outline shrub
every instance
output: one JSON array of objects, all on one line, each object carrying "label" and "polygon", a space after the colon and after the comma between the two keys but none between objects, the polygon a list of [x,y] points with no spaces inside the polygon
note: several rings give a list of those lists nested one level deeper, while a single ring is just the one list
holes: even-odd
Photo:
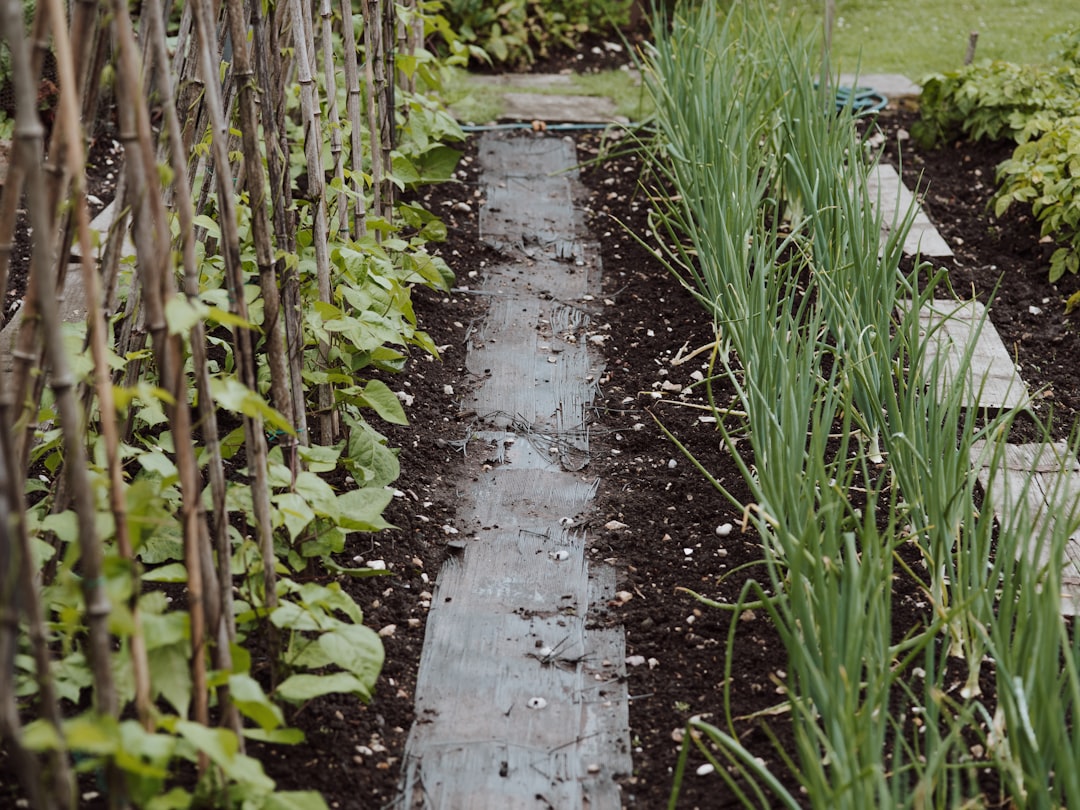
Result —
[{"label": "shrub", "polygon": [[496,4],[482,0],[446,0],[444,13],[465,42],[482,47],[493,61],[514,68],[524,67],[547,54],[552,46],[576,47],[586,32],[607,30],[628,24],[632,0],[509,0]]},{"label": "shrub", "polygon": [[[1073,64],[1059,67],[1020,65],[1004,62],[991,62],[925,78],[920,119],[912,128],[912,135],[925,147],[962,135],[977,140],[1014,140],[1018,144],[1011,158],[1002,163],[997,170],[998,190],[992,202],[996,216],[1000,216],[1015,202],[1028,203],[1041,226],[1041,235],[1051,237],[1059,244],[1051,259],[1049,278],[1053,284],[1067,271],[1076,274],[1080,268],[1080,65],[1075,64],[1080,28],[1061,37],[1062,57]],[[1066,301],[1066,312],[1080,304],[1080,292]]]}]

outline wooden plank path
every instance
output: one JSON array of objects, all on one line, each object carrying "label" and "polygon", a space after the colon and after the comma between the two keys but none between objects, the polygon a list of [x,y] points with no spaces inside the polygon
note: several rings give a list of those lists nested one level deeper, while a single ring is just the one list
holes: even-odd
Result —
[{"label": "wooden plank path", "polygon": [[536,810],[622,807],[617,778],[631,770],[623,630],[606,627],[604,613],[615,592],[615,570],[588,562],[587,540],[573,519],[588,508],[597,482],[586,474],[589,450],[586,413],[603,361],[586,338],[592,322],[583,302],[590,291],[599,292],[600,261],[597,249],[586,237],[573,201],[578,193],[574,142],[551,137],[489,135],[482,138],[479,153],[486,198],[480,221],[482,237],[505,253],[506,263],[491,269],[481,288],[492,304],[469,345],[466,365],[481,381],[470,402],[480,421],[470,440],[490,463],[464,477],[458,522],[467,538],[439,573],[429,615],[416,692],[416,721],[407,742],[403,774],[403,807],[428,810]]}]

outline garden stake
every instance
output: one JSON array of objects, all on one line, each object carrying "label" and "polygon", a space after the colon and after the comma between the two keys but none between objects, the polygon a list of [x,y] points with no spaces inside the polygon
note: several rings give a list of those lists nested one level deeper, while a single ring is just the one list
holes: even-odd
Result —
[{"label": "garden stake", "polygon": [[[195,318],[190,339],[193,372],[197,389],[202,438],[207,450],[207,471],[210,482],[212,509],[209,519],[203,511],[199,524],[209,526],[210,544],[217,556],[216,595],[206,588],[205,601],[211,608],[208,618],[208,636],[217,640],[212,650],[216,669],[226,672],[232,671],[232,655],[230,645],[236,637],[232,590],[232,547],[228,535],[229,510],[226,500],[226,484],[218,430],[217,414],[211,391],[204,322]],[[173,192],[175,196],[173,208],[179,217],[181,250],[184,272],[184,292],[190,302],[199,299],[199,274],[195,254],[193,212],[185,157],[182,151],[182,135],[171,82],[163,19],[159,5],[151,3],[148,10],[148,36],[151,53],[158,69],[159,89],[162,96],[170,162],[174,173]],[[242,753],[244,749],[241,718],[230,698],[227,683],[217,688],[219,707],[226,725],[236,733]]]},{"label": "garden stake", "polygon": [[[40,298],[40,312],[52,387],[63,437],[65,457],[64,472],[68,480],[78,521],[78,538],[88,640],[88,657],[93,678],[95,707],[100,714],[116,717],[118,709],[110,662],[111,640],[107,624],[111,608],[104,581],[102,546],[95,529],[93,493],[88,479],[86,454],[82,438],[82,419],[73,390],[75,381],[68,362],[56,301],[46,288]],[[40,158],[43,146],[43,128],[37,116],[36,97],[25,41],[20,35],[19,5],[8,1],[1,10],[12,60],[17,106],[15,133],[19,159],[25,168],[28,195],[27,204],[31,222],[37,235],[31,259],[31,273],[41,277],[53,264],[48,191],[44,182]],[[116,777],[116,770],[109,767],[110,807],[123,804],[123,785]],[[49,285],[39,281],[44,289]]]},{"label": "garden stake", "polygon": [[[216,172],[222,238],[220,244],[226,267],[226,276],[233,312],[245,322],[249,320],[243,290],[243,271],[241,263],[236,208],[227,151],[228,127],[214,77],[216,73],[213,56],[208,2],[201,0],[193,5],[201,65],[205,84],[204,102],[213,129],[212,148]],[[243,422],[250,474],[256,534],[263,561],[263,573],[266,605],[271,608],[277,605],[275,557],[273,545],[266,453],[266,441],[261,419],[244,415]],[[252,391],[256,390],[256,370],[249,329],[234,327],[233,336],[240,381]]]},{"label": "garden stake", "polygon": [[64,140],[73,186],[73,205],[79,241],[82,277],[87,305],[88,339],[94,363],[94,387],[98,399],[99,423],[103,438],[110,484],[108,488],[110,507],[114,518],[116,543],[120,556],[129,562],[133,584],[129,608],[132,614],[133,628],[129,643],[132,661],[136,708],[140,720],[148,731],[152,727],[149,667],[138,604],[139,582],[129,535],[123,471],[121,463],[111,371],[109,367],[107,325],[101,305],[102,297],[100,279],[94,265],[85,184],[86,157],[78,124],[80,119],[76,103],[77,84],[72,57],[73,50],[60,0],[46,0],[52,21],[55,52],[61,91],[62,114],[57,116],[56,126],[65,126]]},{"label": "garden stake", "polygon": [[354,240],[358,240],[366,234],[366,193],[363,178],[364,157],[363,153],[361,105],[361,93],[357,55],[357,44],[352,11],[352,0],[342,0],[340,4],[342,23],[344,58],[344,75],[347,93],[346,108],[350,130],[350,178],[354,197],[351,233]]},{"label": "garden stake", "polygon": [[238,101],[242,138],[244,187],[247,191],[253,240],[264,308],[262,329],[265,337],[265,351],[270,372],[272,402],[290,426],[295,424],[285,349],[278,281],[275,270],[274,251],[270,235],[270,224],[266,210],[266,181],[258,138],[259,126],[254,72],[247,44],[247,30],[243,0],[228,0],[226,7],[233,45],[233,80],[238,86]]},{"label": "garden stake", "polygon": [[333,12],[331,0],[320,0],[321,37],[326,104],[330,130],[330,147],[334,179],[339,184],[335,195],[338,220],[338,232],[349,233],[349,222],[347,198],[345,192],[345,178],[344,174],[342,130],[337,101],[336,66],[334,61],[332,24]]},{"label": "garden stake", "polygon": [[[325,183],[321,157],[322,141],[318,92],[314,75],[312,54],[313,40],[305,36],[305,32],[310,30],[310,20],[301,0],[288,0],[292,18],[292,32],[295,55],[294,61],[301,92],[301,104],[304,127],[304,142],[308,179],[308,194],[313,210],[312,238],[315,255],[317,281],[320,301],[327,304],[333,303],[328,242],[328,216],[325,198]],[[333,392],[330,384],[321,384],[318,389],[320,442],[325,445],[333,445],[338,434]],[[320,365],[325,370],[329,365],[329,345],[321,340],[319,346]]]},{"label": "garden stake", "polygon": [[[292,209],[292,188],[286,158],[289,148],[283,117],[284,109],[277,101],[284,98],[282,71],[276,26],[272,18],[268,21],[262,16],[261,3],[251,3],[250,14],[256,65],[260,84],[272,98],[263,100],[261,117],[266,147],[266,161],[270,184],[274,228],[279,254],[296,254],[295,213]],[[281,285],[281,296],[293,423],[297,433],[293,444],[310,445],[304,384],[302,380],[304,339],[300,300],[298,271],[295,265],[282,256],[277,262],[277,270]]]},{"label": "garden stake", "polygon": [[[377,59],[381,65],[382,36],[379,21],[379,12],[374,0],[363,0],[362,8],[363,18],[363,33],[365,52],[365,74],[370,153],[372,173],[373,210],[376,216],[384,216],[386,208],[383,199],[384,187],[383,176],[390,171],[390,167],[384,164],[381,142],[381,130],[377,108],[379,96],[376,84],[375,63]],[[381,241],[381,229],[375,233],[377,241]]]},{"label": "garden stake", "polygon": [[[165,312],[168,301],[175,296],[175,284],[169,263],[168,233],[161,191],[143,194],[134,217],[134,238],[138,256],[137,267],[142,284],[147,324],[162,385],[172,399],[167,405],[174,434],[175,458],[182,493],[181,510],[189,602],[193,717],[204,726],[208,721],[206,658],[206,604],[204,594],[205,557],[209,555],[205,526],[199,519],[199,475],[192,442],[181,336],[169,333]],[[128,154],[125,165],[131,189],[160,189],[145,98],[139,80],[142,72],[129,13],[124,0],[113,0],[114,31],[118,47],[118,75],[120,134]],[[206,767],[202,757],[199,765]]]}]

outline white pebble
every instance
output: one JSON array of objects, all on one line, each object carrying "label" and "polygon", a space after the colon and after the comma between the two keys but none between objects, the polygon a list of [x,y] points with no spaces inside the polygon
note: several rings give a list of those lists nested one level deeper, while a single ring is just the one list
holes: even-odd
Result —
[{"label": "white pebble", "polygon": [[705,763],[697,768],[696,772],[698,776],[706,776],[713,773],[715,769],[713,765],[709,763]]},{"label": "white pebble", "polygon": [[717,526],[715,532],[717,536],[724,537],[730,535],[733,530],[733,523],[727,522]]},{"label": "white pebble", "polygon": [[533,697],[528,700],[527,705],[530,709],[539,710],[546,708],[548,704],[547,700],[541,697]]}]

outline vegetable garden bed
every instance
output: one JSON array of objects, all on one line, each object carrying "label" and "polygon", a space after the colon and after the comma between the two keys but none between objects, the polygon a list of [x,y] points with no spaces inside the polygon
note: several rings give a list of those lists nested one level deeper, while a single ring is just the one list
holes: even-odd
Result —
[{"label": "vegetable garden bed", "polygon": [[[787,701],[789,654],[770,614],[776,606],[744,588],[751,578],[769,587],[758,529],[767,524],[742,476],[754,461],[731,383],[718,378],[713,393],[718,410],[708,407],[700,380],[714,371],[707,348],[716,339],[712,318],[650,253],[657,224],[642,186],[640,155],[609,156],[597,137],[580,136],[578,148],[588,186],[590,223],[603,251],[605,293],[595,304],[594,322],[605,328],[608,365],[600,385],[589,470],[602,480],[597,508],[586,520],[594,554],[622,571],[612,612],[626,628],[635,770],[623,781],[626,806],[660,807],[668,800],[682,746],[701,738],[706,723],[731,731],[739,746],[774,772],[796,801],[810,804],[784,760],[804,744]],[[352,579],[318,569],[295,579],[301,585],[341,584],[382,639],[387,658],[371,705],[340,695],[316,697],[290,708],[287,721],[307,738],[297,745],[252,744],[249,748],[281,790],[320,790],[331,807],[394,805],[403,747],[413,717],[413,690],[434,577],[455,535],[456,482],[481,461],[465,452],[476,414],[459,410],[461,394],[471,383],[464,366],[464,345],[484,302],[469,290],[471,279],[498,258],[476,233],[478,198],[471,154],[467,152],[454,183],[419,193],[419,201],[446,220],[448,239],[437,250],[458,274],[454,291],[415,290],[419,321],[443,356],[441,363],[414,351],[401,375],[374,377],[395,389],[411,424],[383,431],[400,452],[401,475],[385,518],[398,528],[351,539],[334,558],[341,567],[387,568],[394,576]],[[1000,221],[986,213],[995,165],[1009,155],[1006,148],[958,141],[934,152],[915,149],[900,136],[911,128],[912,114],[891,112],[879,118],[887,156],[894,160],[901,142],[905,178],[930,183],[926,206],[958,255],[933,263],[946,269],[953,289],[992,302],[991,318],[1037,396],[1033,409],[1040,421],[1053,413],[1054,437],[1067,437],[1080,414],[1080,389],[1074,368],[1080,349],[1075,318],[1062,312],[1062,302],[1080,287],[1072,274],[1048,285],[1044,269],[1053,248],[1040,240],[1038,225],[1015,207]],[[961,658],[948,658],[941,637],[927,646],[924,666],[906,661],[884,702],[900,709],[884,739],[891,754],[918,759],[919,751],[905,748],[908,729],[949,730],[949,717],[966,723],[951,744],[959,767],[990,807],[1017,795],[989,762],[998,686],[992,661],[970,668]],[[887,644],[900,645],[936,620],[917,543],[901,541],[894,549]],[[739,802],[700,751],[693,751],[683,777],[679,807],[735,807]],[[867,533],[902,530],[864,497],[876,474],[868,464],[843,482],[854,511],[868,506]],[[841,420],[810,438],[824,455],[855,453],[862,438]],[[927,676],[941,679],[936,722],[912,697]],[[0,801],[18,797],[12,758],[0,750]],[[79,782],[84,806],[104,805],[103,790],[92,771]],[[671,440],[679,442],[743,509],[718,493]],[[1013,426],[1017,436],[1040,437],[1038,422],[1021,415]],[[750,771],[734,777],[735,787],[747,790],[759,764],[744,760]],[[729,607],[719,610],[695,599],[689,590]],[[857,636],[865,616],[857,614],[848,629]],[[266,664],[257,645],[252,674]],[[723,440],[716,418],[734,433]],[[854,642],[856,660],[868,652]],[[774,806],[768,793],[758,806]],[[836,654],[848,654],[839,637]]]}]

